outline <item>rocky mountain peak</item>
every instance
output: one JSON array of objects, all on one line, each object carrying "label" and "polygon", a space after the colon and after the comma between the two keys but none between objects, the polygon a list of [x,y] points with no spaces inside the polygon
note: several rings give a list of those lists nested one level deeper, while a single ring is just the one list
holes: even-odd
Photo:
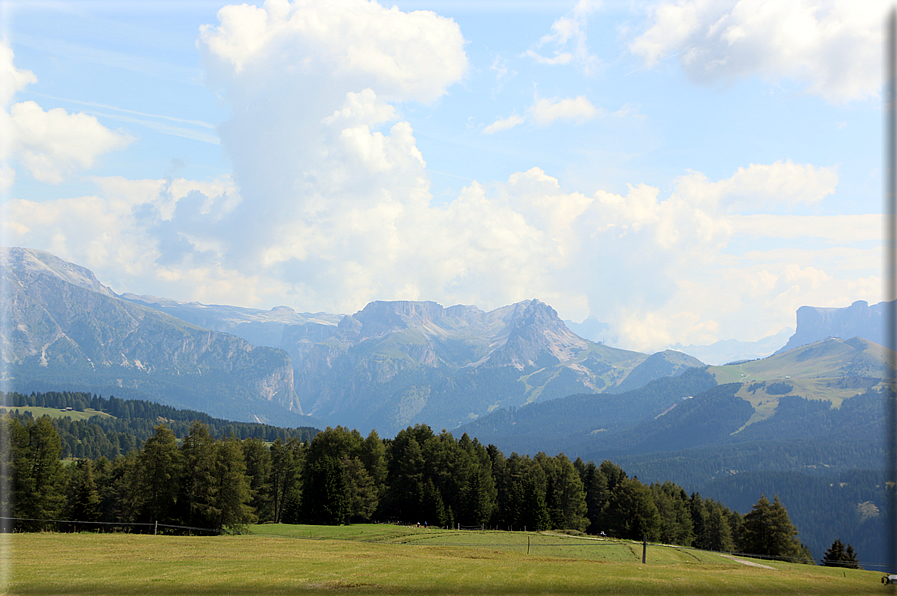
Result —
[{"label": "rocky mountain peak", "polygon": [[576,351],[588,348],[589,342],[579,337],[569,330],[552,307],[536,299],[516,304],[511,319],[511,329],[504,346],[493,353],[488,359],[489,365],[511,365],[521,369],[544,362],[546,357],[553,362],[563,362],[571,359]]},{"label": "rocky mountain peak", "polygon": [[829,308],[802,306],[797,311],[797,324],[795,332],[786,345],[775,353],[778,354],[831,337],[847,339],[859,336],[878,344],[884,344],[884,316],[886,303],[882,302],[871,306],[864,300],[858,300],[849,306],[841,308]]},{"label": "rocky mountain peak", "polygon": [[30,280],[40,275],[50,275],[79,287],[110,297],[115,295],[111,289],[101,283],[89,269],[67,262],[47,252],[34,249],[15,247],[8,248],[0,246],[0,264],[14,271],[18,277]]}]

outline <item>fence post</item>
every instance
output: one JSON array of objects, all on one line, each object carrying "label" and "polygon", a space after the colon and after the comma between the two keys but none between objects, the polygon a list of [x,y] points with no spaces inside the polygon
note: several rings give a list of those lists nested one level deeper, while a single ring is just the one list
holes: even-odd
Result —
[{"label": "fence post", "polygon": [[158,520],[155,521],[154,530],[154,536],[157,535],[158,521]]},{"label": "fence post", "polygon": [[642,563],[645,564],[646,562],[647,536],[646,535],[643,535],[643,546]]}]

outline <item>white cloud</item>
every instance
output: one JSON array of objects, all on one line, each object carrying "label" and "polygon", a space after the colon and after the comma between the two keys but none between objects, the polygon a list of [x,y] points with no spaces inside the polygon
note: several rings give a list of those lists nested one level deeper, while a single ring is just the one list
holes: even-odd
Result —
[{"label": "white cloud", "polygon": [[518,73],[514,70],[509,70],[508,65],[508,61],[500,56],[496,56],[489,68],[489,70],[495,73],[496,81],[496,87],[493,92],[494,93],[501,90],[505,83],[514,78]]},{"label": "white cloud", "polygon": [[815,204],[834,192],[838,182],[837,167],[815,167],[810,164],[795,164],[791,160],[765,164],[752,164],[747,168],[739,168],[730,178],[711,183],[701,173],[691,173],[676,179],[676,194],[687,194],[698,202],[717,204],[730,211],[752,210],[773,207],[788,207],[800,204]]},{"label": "white cloud", "polygon": [[81,113],[71,114],[60,108],[45,111],[35,102],[27,101],[11,105],[8,134],[11,136],[14,154],[26,170],[37,180],[57,185],[74,172],[92,167],[97,157],[110,151],[123,149],[135,139],[128,135],[112,131],[100,124],[95,117]]},{"label": "white cloud", "polygon": [[647,66],[653,66],[667,56],[677,54],[684,70],[694,81],[710,83],[758,74],[771,81],[792,80],[805,84],[807,93],[821,96],[834,104],[877,97],[880,88],[883,21],[888,6],[884,0],[857,2],[853,0],[786,1],[776,0],[664,0],[653,7],[648,29],[632,41],[629,51],[643,58]]},{"label": "white cloud", "polygon": [[510,129],[525,122],[524,118],[515,114],[507,118],[501,119],[503,118],[498,119],[494,122],[483,129],[483,134],[494,134],[494,133]]},{"label": "white cloud", "polygon": [[557,53],[554,57],[551,58],[543,56],[532,50],[527,50],[524,55],[534,59],[537,63],[541,64],[554,66],[555,65],[565,65],[570,63],[574,58],[573,54],[566,52]]},{"label": "white cloud", "polygon": [[563,65],[574,63],[580,64],[586,73],[592,72],[600,63],[599,58],[590,52],[587,41],[587,32],[588,16],[600,6],[600,2],[593,0],[579,0],[571,12],[557,19],[551,26],[551,33],[542,37],[536,45],[537,50],[546,45],[554,45],[553,57],[547,57],[532,49],[528,49],[523,55],[532,58],[539,64],[552,65]]},{"label": "white cloud", "polygon": [[575,120],[578,124],[601,115],[601,111],[597,108],[584,96],[578,96],[574,98],[562,98],[538,99],[529,109],[530,114],[539,125],[547,125],[559,119]]},{"label": "white cloud", "polygon": [[468,67],[463,48],[464,41],[456,22],[429,11],[403,12],[363,0],[350,0],[318,4],[301,1],[267,0],[262,8],[244,4],[226,6],[218,11],[219,26],[202,26],[198,46],[218,61],[230,66],[231,75],[239,79],[273,61],[284,64],[286,77],[325,71],[335,78],[364,81],[363,86],[390,100],[401,99],[431,101],[441,96],[447,86],[461,78]]},{"label": "white cloud", "polygon": [[14,53],[5,39],[0,42],[0,107],[6,108],[16,93],[24,88],[28,85],[37,82],[37,77],[30,71],[18,69],[14,66]]},{"label": "white cloud", "polygon": [[3,131],[0,157],[3,161],[0,171],[0,190],[10,189],[17,174],[11,162],[18,162],[31,176],[42,182],[58,184],[75,172],[91,168],[98,157],[110,151],[123,149],[134,140],[130,135],[110,130],[99,123],[95,117],[83,113],[71,114],[60,108],[45,111],[34,101],[19,102],[7,107],[15,94],[29,84],[36,83],[37,79],[32,72],[16,69],[13,63],[14,54],[5,40],[0,43],[0,97],[3,103],[0,113],[0,127]]},{"label": "white cloud", "polygon": [[483,129],[483,134],[492,134],[510,129],[524,123],[529,119],[542,126],[547,126],[558,120],[571,120],[579,124],[603,115],[605,110],[596,107],[584,96],[578,96],[574,98],[560,98],[540,99],[536,97],[534,103],[526,109],[526,117],[515,114],[505,118],[499,118],[494,122]]}]

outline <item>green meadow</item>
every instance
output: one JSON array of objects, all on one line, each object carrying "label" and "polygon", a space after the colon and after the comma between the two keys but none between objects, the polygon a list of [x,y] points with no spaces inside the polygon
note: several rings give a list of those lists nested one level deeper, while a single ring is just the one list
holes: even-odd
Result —
[{"label": "green meadow", "polygon": [[41,533],[4,535],[6,594],[139,594],[182,595],[331,593],[376,594],[717,594],[859,594],[883,592],[881,573],[762,561],[762,567],[746,565],[714,553],[649,544],[646,565],[641,562],[642,544],[550,533],[451,531],[365,524],[335,527],[276,525],[253,526],[249,535],[198,537],[82,533],[78,534]]},{"label": "green meadow", "polygon": [[58,408],[41,407],[31,406],[21,406],[12,408],[6,407],[0,407],[0,415],[7,412],[16,412],[23,413],[28,410],[36,418],[47,416],[51,418],[63,418],[67,417],[74,421],[79,421],[88,419],[97,416],[105,418],[115,418],[109,414],[97,411],[89,408],[83,411],[79,411],[73,410],[63,411]]}]

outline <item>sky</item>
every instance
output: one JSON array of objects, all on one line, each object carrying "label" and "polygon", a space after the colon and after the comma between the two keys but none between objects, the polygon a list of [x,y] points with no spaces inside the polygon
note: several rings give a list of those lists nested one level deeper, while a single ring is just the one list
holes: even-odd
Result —
[{"label": "sky", "polygon": [[848,0],[754,0],[406,1],[383,5],[363,0],[279,0],[241,5],[207,1],[0,1],[0,6],[0,243],[44,250],[92,270],[113,291],[266,309],[283,304],[301,312],[353,313],[372,300],[425,300],[493,309],[533,297],[552,305],[565,320],[603,322],[605,343],[642,351],[731,339],[755,341],[794,326],[799,306],[845,307],[857,300],[882,300],[882,62],[884,2]]}]

